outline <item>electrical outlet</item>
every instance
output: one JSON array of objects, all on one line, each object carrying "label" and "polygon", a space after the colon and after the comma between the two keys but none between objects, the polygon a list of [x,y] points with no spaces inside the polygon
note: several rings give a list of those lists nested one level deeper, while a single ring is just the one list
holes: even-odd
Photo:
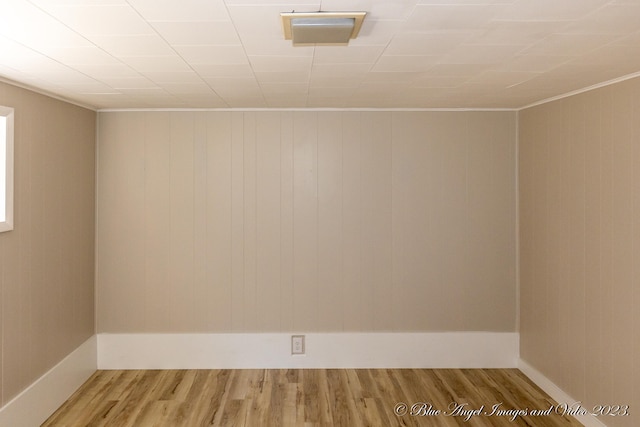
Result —
[{"label": "electrical outlet", "polygon": [[292,335],[291,338],[291,354],[294,355],[304,355],[305,353],[305,336],[303,335]]}]

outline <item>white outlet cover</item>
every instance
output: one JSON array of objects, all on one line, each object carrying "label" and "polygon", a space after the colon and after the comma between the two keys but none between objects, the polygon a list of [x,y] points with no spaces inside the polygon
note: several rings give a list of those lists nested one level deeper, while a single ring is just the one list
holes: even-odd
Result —
[{"label": "white outlet cover", "polygon": [[291,338],[291,354],[294,355],[304,355],[305,353],[305,336],[303,335],[292,335]]}]

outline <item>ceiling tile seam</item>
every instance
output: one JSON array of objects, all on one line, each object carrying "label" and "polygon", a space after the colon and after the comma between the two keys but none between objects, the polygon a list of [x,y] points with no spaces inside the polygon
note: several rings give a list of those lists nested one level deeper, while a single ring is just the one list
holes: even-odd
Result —
[{"label": "ceiling tile seam", "polygon": [[[146,22],[153,31],[184,63],[201,81],[203,83],[221,100],[226,104],[224,105],[230,106],[226,100],[219,94],[214,89],[193,67],[190,63],[183,58],[177,51],[172,44],[169,43],[150,22],[146,20],[138,10],[127,0],[126,2],[137,15],[145,22]],[[163,88],[163,89],[167,94],[179,99],[178,95],[173,94],[168,92]],[[152,79],[146,76],[141,74],[144,77],[156,84],[159,84]],[[157,86],[162,87],[161,84]],[[134,69],[134,71],[139,72]],[[225,7],[226,9],[226,2]]]},{"label": "ceiling tile seam", "polygon": [[[604,9],[613,5],[617,5],[615,1],[611,1],[604,3],[599,7],[586,14],[578,19],[582,20],[596,14],[600,12]],[[620,6],[624,5],[624,3],[619,3]]]},{"label": "ceiling tile seam", "polygon": [[[32,6],[51,18],[51,19],[75,34],[79,37],[87,41],[89,44],[132,71],[140,77],[152,81],[128,64],[104,49],[95,43],[84,35],[60,20],[38,5],[31,0],[27,0]],[[121,95],[122,91],[103,81],[99,80],[88,74],[61,62],[45,53],[39,51],[27,46],[16,40],[6,36],[4,36],[27,49],[37,53],[67,68],[85,76],[96,82],[109,87]],[[97,107],[93,105],[92,109],[96,109]]]},{"label": "ceiling tile seam", "polygon": [[[239,33],[235,22],[231,13],[230,14],[229,6],[226,1],[227,0],[222,0],[226,11],[232,25],[235,33],[239,41],[245,56],[246,57],[254,79],[260,90],[260,97],[262,98],[264,105],[268,105],[266,98],[265,99],[263,88],[259,80],[256,76],[256,72],[250,59],[248,54],[244,43]],[[226,99],[221,97],[225,104],[230,106]]]},{"label": "ceiling tile seam", "polygon": [[[67,69],[78,73],[97,83],[102,84],[109,87],[114,90],[118,94],[122,94],[118,89],[114,88],[106,83],[98,80],[92,76],[89,75],[79,70],[61,62],[58,60],[44,53],[25,45],[19,41],[5,35],[2,37],[5,37],[23,48],[27,51],[31,51],[36,53],[58,64],[65,69]],[[48,80],[41,77],[33,76],[41,80],[47,82],[62,88],[59,84]],[[17,70],[22,73],[25,71]]]}]

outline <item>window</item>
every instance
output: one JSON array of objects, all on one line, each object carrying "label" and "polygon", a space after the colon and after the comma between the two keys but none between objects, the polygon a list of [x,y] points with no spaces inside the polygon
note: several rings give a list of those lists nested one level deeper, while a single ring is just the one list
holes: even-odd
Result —
[{"label": "window", "polygon": [[14,109],[0,106],[0,232],[9,231],[13,229],[13,154],[14,132]]}]

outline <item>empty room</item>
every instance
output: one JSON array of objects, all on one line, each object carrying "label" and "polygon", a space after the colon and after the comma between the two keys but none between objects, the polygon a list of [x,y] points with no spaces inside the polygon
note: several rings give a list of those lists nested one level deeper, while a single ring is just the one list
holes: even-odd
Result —
[{"label": "empty room", "polygon": [[1,0],[0,5],[0,427],[159,426],[431,426],[628,427],[640,425],[640,31],[640,0]]}]

